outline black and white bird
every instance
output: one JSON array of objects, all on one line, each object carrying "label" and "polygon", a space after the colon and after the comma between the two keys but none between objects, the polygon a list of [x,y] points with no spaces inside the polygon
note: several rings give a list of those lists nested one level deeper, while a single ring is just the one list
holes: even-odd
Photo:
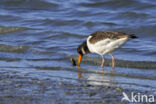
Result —
[{"label": "black and white bird", "polygon": [[112,68],[114,71],[115,62],[114,55],[113,57],[112,52],[119,48],[121,46],[127,41],[130,39],[138,38],[136,36],[127,34],[125,33],[120,32],[106,31],[99,31],[92,33],[87,39],[87,40],[82,43],[82,44],[78,46],[77,51],[79,54],[78,63],[78,67],[80,67],[81,60],[83,56],[84,55],[90,53],[94,53],[98,54],[102,56],[102,60],[101,67],[102,69],[104,65],[104,55],[107,54],[111,55],[112,59]]}]

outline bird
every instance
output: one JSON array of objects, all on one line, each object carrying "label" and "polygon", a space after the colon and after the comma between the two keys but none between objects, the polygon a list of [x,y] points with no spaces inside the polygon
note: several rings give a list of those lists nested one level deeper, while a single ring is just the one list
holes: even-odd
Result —
[{"label": "bird", "polygon": [[101,55],[102,59],[101,68],[105,67],[104,66],[104,61],[105,63],[104,56],[105,54],[109,54],[112,58],[112,68],[114,71],[115,63],[115,59],[112,53],[113,52],[116,50],[129,40],[132,39],[136,38],[138,37],[133,34],[127,34],[122,32],[108,31],[98,31],[91,33],[88,37],[88,38],[78,46],[77,51],[79,55],[78,57],[77,66],[80,67],[80,64],[83,56],[90,53],[93,53]]}]

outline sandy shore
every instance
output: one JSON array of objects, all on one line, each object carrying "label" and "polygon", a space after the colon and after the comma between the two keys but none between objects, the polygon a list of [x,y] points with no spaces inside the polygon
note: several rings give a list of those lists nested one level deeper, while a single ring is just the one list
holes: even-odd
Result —
[{"label": "sandy shore", "polygon": [[[118,87],[109,86],[103,85],[93,85],[87,84],[85,80],[81,80],[77,79],[77,80],[73,82],[73,81],[61,79],[60,81],[57,80],[52,78],[40,79],[34,76],[30,76],[26,74],[14,71],[9,72],[4,70],[0,72],[0,104],[129,104],[129,102],[121,102],[122,96],[123,98],[122,92],[130,93],[132,91],[137,93],[139,91],[129,89],[125,89]],[[143,92],[144,94],[149,92]]]}]

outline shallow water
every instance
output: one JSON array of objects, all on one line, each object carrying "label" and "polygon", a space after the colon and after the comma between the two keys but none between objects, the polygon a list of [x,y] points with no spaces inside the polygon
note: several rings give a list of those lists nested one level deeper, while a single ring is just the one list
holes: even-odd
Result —
[{"label": "shallow water", "polygon": [[[0,69],[15,70],[23,73],[35,73],[32,75],[41,78],[54,76],[61,77],[65,80],[68,78],[73,79],[78,79],[77,73],[80,71],[82,75],[81,80],[87,80],[91,84],[105,84],[104,81],[107,81],[107,85],[119,86],[142,90],[151,90],[156,91],[156,75],[155,77],[156,69],[156,28],[156,0],[103,0],[98,0],[94,1],[90,0],[85,1],[81,0],[77,1],[71,0],[66,1],[62,0],[0,0],[0,5]],[[112,57],[106,55],[106,62],[104,72],[100,70],[101,57],[97,55],[88,55],[84,58],[81,66],[82,70],[79,70],[71,65],[70,58],[72,57],[76,57],[77,54],[76,49],[79,44],[85,40],[90,33],[100,30],[109,30],[129,33],[130,34],[135,34],[138,38],[134,40],[131,40],[113,54],[117,61],[115,72],[111,72],[111,63],[110,58]]]}]

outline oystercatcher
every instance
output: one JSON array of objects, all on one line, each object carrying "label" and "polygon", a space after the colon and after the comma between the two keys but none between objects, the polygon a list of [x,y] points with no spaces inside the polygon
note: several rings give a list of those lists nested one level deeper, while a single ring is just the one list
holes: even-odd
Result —
[{"label": "oystercatcher", "polygon": [[113,50],[114,51],[124,44],[127,40],[137,38],[135,35],[131,35],[124,33],[120,32],[106,31],[99,31],[92,33],[87,39],[87,40],[82,43],[82,44],[78,46],[77,51],[79,54],[78,63],[77,63],[79,68],[80,66],[81,60],[83,56],[84,55],[90,53],[94,53],[98,54],[102,56],[102,60],[101,67],[102,69],[104,65],[104,55],[107,54],[111,55],[112,59],[112,68],[114,71],[115,61],[114,56],[112,54]]}]

